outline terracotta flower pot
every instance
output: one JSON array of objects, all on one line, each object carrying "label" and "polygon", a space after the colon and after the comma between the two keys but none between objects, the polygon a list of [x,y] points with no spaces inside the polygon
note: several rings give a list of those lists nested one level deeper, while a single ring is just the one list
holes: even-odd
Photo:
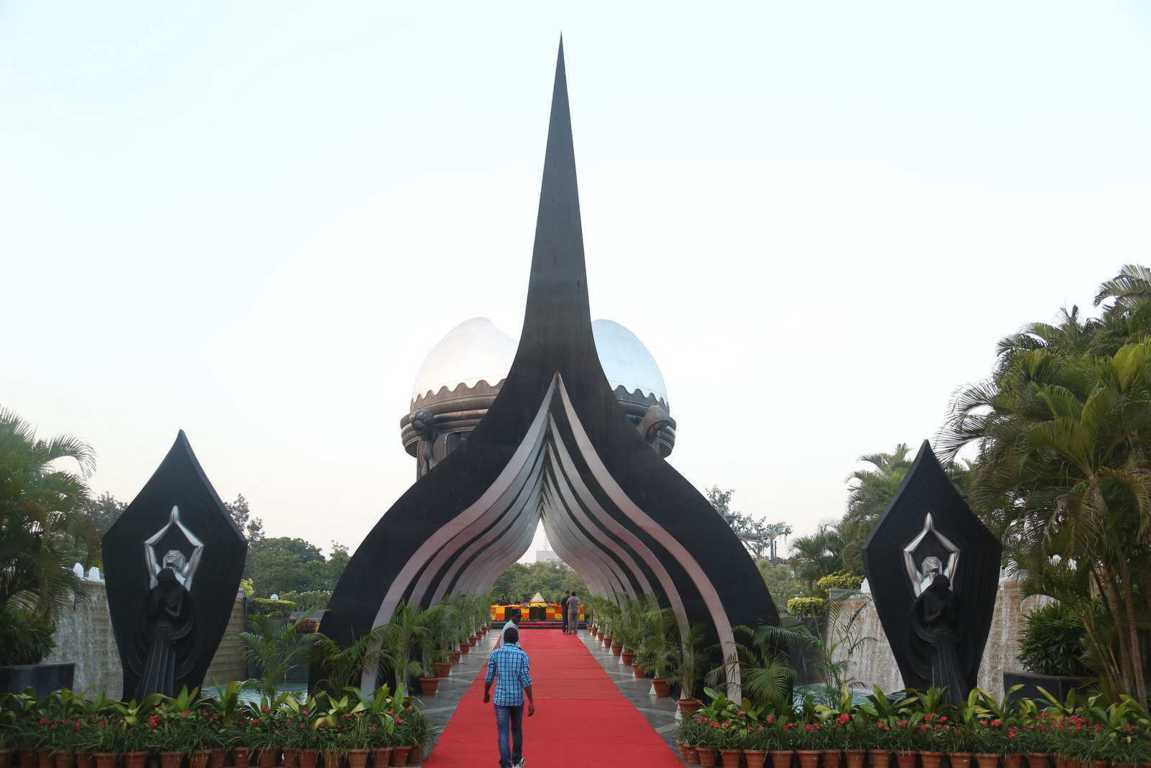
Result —
[{"label": "terracotta flower pot", "polygon": [[390,747],[380,747],[374,749],[372,753],[372,761],[374,768],[383,768],[390,765],[392,748]]},{"label": "terracotta flower pot", "polygon": [[435,696],[438,690],[439,679],[435,677],[420,677],[418,682],[421,690],[421,695],[426,697]]},{"label": "terracotta flower pot", "polygon": [[95,768],[116,768],[118,755],[116,753],[106,752],[94,753]]},{"label": "terracotta flower pot", "polygon": [[652,682],[657,698],[667,698],[670,694],[671,685],[670,680],[663,678],[654,678]]},{"label": "terracotta flower pot", "polygon": [[189,757],[189,764],[190,768],[207,768],[211,754],[209,750],[201,749],[191,753]]},{"label": "terracotta flower pot", "polygon": [[697,746],[697,757],[701,768],[715,768],[717,760],[717,753],[714,748],[705,746]]},{"label": "terracotta flower pot", "polygon": [[701,708],[702,704],[700,700],[693,698],[682,698],[678,700],[677,705],[684,718],[689,718],[697,711]]},{"label": "terracotta flower pot", "polygon": [[646,673],[642,665],[638,663],[634,663],[632,666],[633,675],[634,679],[641,679],[645,677]]},{"label": "terracotta flower pot", "polygon": [[74,759],[74,755],[69,751],[65,751],[61,750],[54,753],[53,758],[53,764],[55,768],[72,768]]},{"label": "terracotta flower pot", "polygon": [[635,658],[635,654],[630,651],[621,651],[621,658],[624,664],[628,666],[633,665]]},{"label": "terracotta flower pot", "polygon": [[0,768],[10,768],[12,760],[12,753],[10,749],[4,748],[0,748]]},{"label": "terracotta flower pot", "polygon": [[870,750],[869,755],[871,768],[888,768],[890,764],[891,754],[888,750]]},{"label": "terracotta flower pot", "polygon": [[790,750],[774,750],[770,752],[772,768],[790,768],[794,752]]},{"label": "terracotta flower pot", "polygon": [[744,758],[748,768],[764,768],[766,761],[767,755],[766,751],[751,749],[743,752]]},{"label": "terracotta flower pot", "polygon": [[1026,755],[1028,768],[1049,768],[1050,761],[1048,754],[1040,753],[1029,753]]},{"label": "terracotta flower pot", "polygon": [[337,750],[325,750],[323,753],[323,764],[324,768],[340,768],[342,760],[342,753]]},{"label": "terracotta flower pot", "polygon": [[856,749],[850,749],[845,752],[846,760],[846,768],[864,768],[867,754],[866,750]]},{"label": "terracotta flower pot", "polygon": [[896,752],[896,759],[898,768],[916,768],[918,755],[916,752]]},{"label": "terracotta flower pot", "polygon": [[88,751],[76,752],[75,759],[75,764],[76,768],[94,768],[94,760],[93,753]]},{"label": "terracotta flower pot", "polygon": [[406,759],[406,764],[409,766],[417,766],[421,761],[421,750],[419,745],[412,745]]},{"label": "terracotta flower pot", "polygon": [[998,754],[988,753],[980,753],[975,756],[977,762],[978,768],[998,768],[999,756]]},{"label": "terracotta flower pot", "polygon": [[842,752],[837,749],[831,749],[822,751],[822,762],[823,768],[840,768],[842,761]]},{"label": "terracotta flower pot", "polygon": [[149,753],[145,751],[134,751],[124,754],[124,764],[125,768],[146,768],[148,760]]},{"label": "terracotta flower pot", "polygon": [[298,768],[299,758],[299,750],[295,748],[285,748],[283,751],[283,764],[284,768]]},{"label": "terracotta flower pot", "polygon": [[349,749],[346,754],[349,768],[366,768],[370,752],[366,749]]},{"label": "terracotta flower pot", "polygon": [[54,764],[54,750],[50,749],[41,749],[36,752],[37,768],[53,768]]},{"label": "terracotta flower pot", "polygon": [[465,656],[469,653],[470,649],[469,645],[465,643],[460,645],[459,650],[460,654]]},{"label": "terracotta flower pot", "polygon": [[943,758],[943,754],[941,752],[929,751],[925,751],[920,753],[922,768],[941,768]]},{"label": "terracotta flower pot", "polygon": [[1013,753],[1003,755],[1003,768],[1021,768],[1023,758],[1021,754]]},{"label": "terracotta flower pot", "polygon": [[251,750],[247,747],[237,747],[233,749],[233,762],[234,768],[248,768],[250,762]]},{"label": "terracotta flower pot", "polygon": [[453,649],[451,652],[451,660],[452,664],[458,664],[460,660],[462,655],[458,649]]},{"label": "terracotta flower pot", "polygon": [[970,768],[973,756],[971,753],[959,752],[954,752],[952,753],[948,753],[948,760],[950,768]]},{"label": "terracotta flower pot", "polygon": [[724,768],[740,768],[742,757],[742,749],[720,749],[720,765]]},{"label": "terracotta flower pot", "polygon": [[436,662],[433,664],[435,675],[436,677],[440,678],[449,677],[451,670],[451,662]]},{"label": "terracotta flower pot", "polygon": [[226,751],[222,748],[217,747],[210,750],[209,762],[208,764],[209,768],[224,768],[226,759]]},{"label": "terracotta flower pot", "polygon": [[36,753],[32,750],[19,750],[18,755],[18,760],[20,768],[36,768],[37,763],[36,758]]},{"label": "terracotta flower pot", "polygon": [[318,761],[319,753],[317,749],[300,749],[298,759],[299,768],[315,768]]},{"label": "terracotta flower pot", "polygon": [[677,747],[683,761],[687,764],[698,764],[698,759],[695,753],[694,747],[688,745],[682,742],[677,742]]},{"label": "terracotta flower pot", "polygon": [[818,768],[821,752],[816,750],[797,750],[796,754],[799,762],[800,768]]},{"label": "terracotta flower pot", "polygon": [[257,764],[258,768],[276,768],[279,757],[279,748],[266,747],[259,750],[257,757]]},{"label": "terracotta flower pot", "polygon": [[407,764],[408,755],[411,750],[411,746],[396,746],[392,748],[391,758],[393,766],[401,766]]}]

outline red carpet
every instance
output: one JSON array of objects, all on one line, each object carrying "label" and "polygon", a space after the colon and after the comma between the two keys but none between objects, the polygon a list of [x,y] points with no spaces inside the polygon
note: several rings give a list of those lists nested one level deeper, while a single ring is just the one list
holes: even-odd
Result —
[{"label": "red carpet", "polygon": [[[622,695],[600,665],[577,637],[564,635],[558,630],[534,630],[522,633],[522,646],[530,657],[536,708],[535,717],[524,717],[524,755],[528,768],[585,768],[589,766],[632,766],[677,768],[683,764],[638,711]],[[482,704],[483,675],[481,671],[462,700],[425,764],[429,768],[490,768],[498,765],[495,720],[491,705]]]}]

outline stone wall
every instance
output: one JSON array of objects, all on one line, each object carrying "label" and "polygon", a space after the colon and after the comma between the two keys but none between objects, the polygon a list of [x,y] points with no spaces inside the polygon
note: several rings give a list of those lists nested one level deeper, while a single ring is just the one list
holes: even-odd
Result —
[{"label": "stone wall", "polygon": [[[54,651],[44,661],[48,663],[76,663],[73,689],[93,698],[101,693],[115,699],[121,698],[122,670],[109,614],[105,586],[97,569],[91,569],[82,582],[83,595],[58,613]],[[205,679],[205,685],[245,679],[246,663],[242,642],[236,635],[245,629],[244,599],[238,595],[225,635],[211,663]]]},{"label": "stone wall", "polygon": [[[902,679],[870,596],[865,593],[853,593],[837,601],[840,609],[828,618],[828,631],[834,651],[833,660],[846,662],[846,677],[854,683],[869,688],[876,685],[888,693],[904,688]],[[1042,597],[1024,597],[1019,580],[1004,577],[1000,582],[992,623],[979,673],[979,687],[1000,698],[1003,694],[1002,672],[1021,670],[1018,658],[1018,648],[1024,617],[1048,600]]]}]

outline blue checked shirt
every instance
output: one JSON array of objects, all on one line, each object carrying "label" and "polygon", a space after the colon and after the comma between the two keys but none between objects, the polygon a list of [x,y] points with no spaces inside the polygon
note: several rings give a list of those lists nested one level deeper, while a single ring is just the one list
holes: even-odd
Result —
[{"label": "blue checked shirt", "polygon": [[529,670],[529,657],[518,645],[505,644],[490,653],[485,680],[485,685],[496,679],[496,685],[492,701],[495,706],[517,707],[523,705],[523,689],[532,685]]}]

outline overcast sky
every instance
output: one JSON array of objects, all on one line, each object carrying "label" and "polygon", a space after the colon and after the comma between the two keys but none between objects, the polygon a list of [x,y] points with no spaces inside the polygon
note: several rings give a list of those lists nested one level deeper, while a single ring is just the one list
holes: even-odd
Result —
[{"label": "overcast sky", "polygon": [[92,487],[130,501],[183,427],[222,497],[244,494],[270,534],[355,545],[414,477],[414,461],[402,450],[398,425],[423,355],[451,326],[480,314],[515,336],[522,318],[557,39],[564,33],[593,314],[626,324],[646,343],[662,367],[678,429],[672,464],[696,485],[734,487],[736,507],[807,531],[843,513],[846,479],[858,456],[934,436],[955,388],[988,374],[998,338],[1075,302],[1087,308],[1098,284],[1129,262],[1151,263],[1151,3],[1086,2],[635,4],[631,3],[111,2],[0,1],[0,401],[48,435],[67,431],[93,444],[99,457]]}]

